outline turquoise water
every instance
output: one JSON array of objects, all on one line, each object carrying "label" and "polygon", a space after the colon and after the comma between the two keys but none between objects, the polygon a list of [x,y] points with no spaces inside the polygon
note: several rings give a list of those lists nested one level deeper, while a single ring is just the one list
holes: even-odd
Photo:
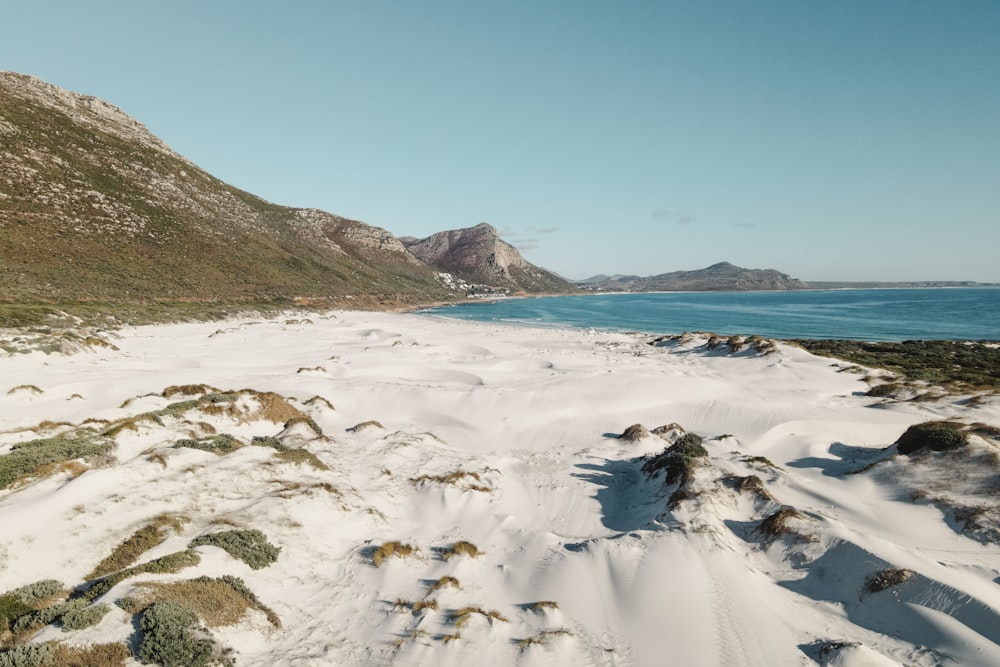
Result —
[{"label": "turquoise water", "polygon": [[433,308],[421,312],[459,319],[527,324],[534,326],[590,328],[619,331],[637,331],[661,334],[681,333],[685,331],[708,331],[720,334],[753,334],[776,338],[837,338],[873,341],[932,340],[1000,340],[1000,288],[951,288],[943,289],[878,289],[734,293],[666,293],[610,294],[503,299]]}]

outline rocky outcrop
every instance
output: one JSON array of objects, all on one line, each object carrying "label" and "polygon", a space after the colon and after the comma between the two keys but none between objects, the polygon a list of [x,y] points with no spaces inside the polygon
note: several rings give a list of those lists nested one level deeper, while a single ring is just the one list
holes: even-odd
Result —
[{"label": "rocky outcrop", "polygon": [[617,276],[603,280],[594,278],[578,282],[578,285],[588,290],[599,291],[631,291],[635,292],[654,291],[765,291],[807,289],[809,285],[784,273],[771,269],[749,269],[740,267],[727,262],[720,262],[704,269],[666,273],[648,277],[630,276]]},{"label": "rocky outcrop", "polygon": [[570,292],[576,290],[570,283],[526,261],[514,247],[501,239],[496,229],[487,223],[481,223],[471,228],[440,232],[425,238],[404,237],[400,239],[409,251],[420,260],[444,272],[450,273],[467,282],[502,288],[515,292]]}]

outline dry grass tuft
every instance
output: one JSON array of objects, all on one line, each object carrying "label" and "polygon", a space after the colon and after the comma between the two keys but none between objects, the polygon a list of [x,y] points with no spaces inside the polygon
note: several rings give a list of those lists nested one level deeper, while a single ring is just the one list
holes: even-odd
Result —
[{"label": "dry grass tuft", "polygon": [[368,428],[375,428],[384,429],[384,426],[380,422],[373,420],[362,422],[354,426],[347,429],[348,432],[355,433],[359,432]]},{"label": "dry grass tuft", "polygon": [[525,605],[525,609],[530,611],[541,612],[547,609],[558,609],[559,607],[557,602],[549,600],[539,601]]},{"label": "dry grass tuft", "polygon": [[755,475],[735,478],[738,490],[742,494],[747,494],[753,496],[762,501],[775,501],[775,499],[767,489],[761,478]]},{"label": "dry grass tuft", "polygon": [[318,395],[315,395],[303,403],[307,406],[320,405],[324,406],[332,411],[336,409],[330,401],[323,397]]},{"label": "dry grass tuft", "polygon": [[449,634],[445,634],[440,637],[440,639],[444,644],[448,644],[461,638],[461,634],[458,632]]},{"label": "dry grass tuft", "polygon": [[31,384],[23,384],[12,388],[8,390],[7,395],[11,395],[18,392],[25,392],[35,394],[37,395],[45,393],[42,389],[35,385]]},{"label": "dry grass tuft", "polygon": [[170,600],[181,604],[195,612],[205,623],[208,627],[219,627],[231,625],[242,619],[248,609],[256,609],[262,611],[274,627],[281,628],[280,620],[272,610],[261,603],[254,593],[248,589],[242,580],[236,577],[226,576],[217,579],[206,577],[185,581],[166,583],[145,582],[141,585],[153,591],[153,600]]},{"label": "dry grass tuft", "polygon": [[865,587],[865,591],[869,593],[875,593],[900,585],[912,577],[916,574],[913,570],[898,568],[891,568],[881,571],[873,575],[866,580]]},{"label": "dry grass tuft", "polygon": [[219,393],[218,389],[205,384],[192,384],[188,385],[177,385],[169,386],[163,390],[161,396],[165,398],[169,398],[180,395],[185,396],[199,396],[212,393]]},{"label": "dry grass tuft", "polygon": [[146,460],[152,462],[159,463],[163,468],[167,468],[167,457],[161,452],[154,452],[146,456]]},{"label": "dry grass tuft", "polygon": [[418,477],[409,479],[413,485],[417,486],[423,483],[432,483],[453,485],[463,489],[482,492],[489,492],[493,490],[490,487],[480,483],[483,479],[479,473],[466,471],[460,469],[441,475],[422,475]]},{"label": "dry grass tuft", "polygon": [[307,415],[289,403],[287,399],[273,392],[257,392],[253,390],[242,390],[240,394],[247,394],[255,396],[261,405],[257,417],[276,423],[284,424],[293,419],[303,419],[310,421]]},{"label": "dry grass tuft", "polygon": [[333,495],[340,496],[341,492],[331,484],[327,482],[305,484],[295,481],[274,479],[270,482],[280,485],[280,489],[270,494],[284,499],[288,499],[315,490],[320,490]]},{"label": "dry grass tuft", "polygon": [[558,636],[573,636],[573,632],[565,628],[557,629],[544,630],[534,636],[525,638],[517,641],[517,646],[522,650],[533,645],[547,645],[549,637]]},{"label": "dry grass tuft", "polygon": [[131,652],[125,643],[110,643],[82,646],[71,646],[61,643],[56,643],[51,661],[46,663],[49,667],[121,667],[132,657]]},{"label": "dry grass tuft", "polygon": [[418,552],[417,548],[411,545],[402,543],[398,541],[390,541],[383,544],[374,550],[371,556],[375,567],[380,567],[385,560],[390,557],[408,557]]},{"label": "dry grass tuft", "polygon": [[797,529],[790,524],[795,521],[807,520],[804,514],[790,508],[782,508],[762,520],[756,530],[769,541],[775,540],[785,535],[792,535],[798,538],[806,538]]},{"label": "dry grass tuft", "polygon": [[449,621],[453,622],[455,626],[460,628],[466,625],[473,616],[479,615],[488,620],[491,624],[495,621],[509,623],[509,620],[497,611],[493,610],[487,611],[479,607],[473,607],[469,606],[453,611],[449,615]]},{"label": "dry grass tuft", "polygon": [[305,449],[296,448],[278,452],[274,456],[278,459],[287,462],[297,464],[306,464],[318,470],[326,471],[331,469],[314,454]]},{"label": "dry grass tuft", "polygon": [[89,581],[122,570],[136,562],[141,555],[165,541],[167,537],[167,527],[179,533],[188,519],[184,516],[161,514],[142,527],[113,550],[111,554],[99,563],[84,579]]},{"label": "dry grass tuft", "polygon": [[649,437],[650,433],[645,426],[637,423],[627,427],[623,433],[617,437],[620,439],[629,442],[636,442],[648,437]]},{"label": "dry grass tuft", "polygon": [[429,588],[429,592],[435,592],[450,586],[456,589],[460,589],[460,583],[458,579],[452,576],[442,576],[431,584]]},{"label": "dry grass tuft", "polygon": [[476,545],[466,541],[458,541],[448,548],[440,550],[441,555],[446,561],[453,557],[461,555],[465,555],[474,558],[481,554]]},{"label": "dry grass tuft", "polygon": [[322,436],[323,432],[317,423],[311,417],[303,416],[291,418],[284,423],[284,429],[287,429],[298,424],[304,424],[318,436]]},{"label": "dry grass tuft", "polygon": [[398,598],[393,605],[393,609],[401,609],[417,613],[427,610],[437,611],[440,605],[436,599],[428,599],[413,601],[409,601]]}]

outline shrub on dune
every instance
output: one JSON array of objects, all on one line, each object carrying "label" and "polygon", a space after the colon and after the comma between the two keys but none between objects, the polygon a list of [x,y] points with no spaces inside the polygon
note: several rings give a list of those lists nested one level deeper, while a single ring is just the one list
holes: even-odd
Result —
[{"label": "shrub on dune", "polygon": [[925,448],[935,451],[945,451],[957,449],[965,446],[968,442],[968,438],[964,430],[964,424],[947,421],[930,421],[910,426],[896,442],[898,450],[901,454],[909,454]]},{"label": "shrub on dune", "polygon": [[165,667],[207,667],[212,661],[214,649],[213,641],[197,631],[198,617],[194,612],[179,603],[168,600],[155,603],[143,612],[139,625],[142,633],[142,638],[139,650],[139,657],[143,662],[159,664]]},{"label": "shrub on dune", "polygon": [[643,472],[650,476],[654,475],[661,470],[667,471],[665,481],[669,484],[680,479],[683,483],[698,460],[708,456],[708,452],[702,444],[702,438],[692,433],[686,433],[671,446],[658,455],[646,461],[642,468]]},{"label": "shrub on dune", "polygon": [[189,543],[188,548],[193,549],[199,546],[207,545],[222,548],[235,558],[243,561],[253,569],[260,569],[269,565],[276,561],[281,549],[270,543],[261,531],[254,529],[248,530],[232,530],[213,533],[201,536]]}]

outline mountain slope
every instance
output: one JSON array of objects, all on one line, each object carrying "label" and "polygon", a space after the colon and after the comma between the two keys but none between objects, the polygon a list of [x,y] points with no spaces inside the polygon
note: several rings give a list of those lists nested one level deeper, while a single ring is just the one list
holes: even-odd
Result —
[{"label": "mountain slope", "polygon": [[574,287],[566,281],[526,261],[514,247],[501,239],[496,229],[487,223],[481,223],[471,228],[440,232],[423,239],[408,237],[400,239],[410,252],[423,261],[445,272],[451,273],[468,282],[506,288],[514,291],[537,292],[563,292],[574,291]]},{"label": "mountain slope", "polygon": [[602,280],[596,277],[577,283],[590,290],[601,291],[752,291],[775,290],[808,289],[809,285],[773,269],[749,269],[737,266],[727,262],[721,262],[706,268],[689,271],[678,271],[646,277],[632,276],[616,276]]},{"label": "mountain slope", "polygon": [[25,301],[184,299],[247,301],[291,297],[356,298],[360,300],[419,301],[445,297],[432,270],[418,262],[387,231],[318,211],[279,207],[220,181],[172,151],[138,122],[107,102],[61,89],[29,76],[0,71],[0,280],[2,300]]}]

